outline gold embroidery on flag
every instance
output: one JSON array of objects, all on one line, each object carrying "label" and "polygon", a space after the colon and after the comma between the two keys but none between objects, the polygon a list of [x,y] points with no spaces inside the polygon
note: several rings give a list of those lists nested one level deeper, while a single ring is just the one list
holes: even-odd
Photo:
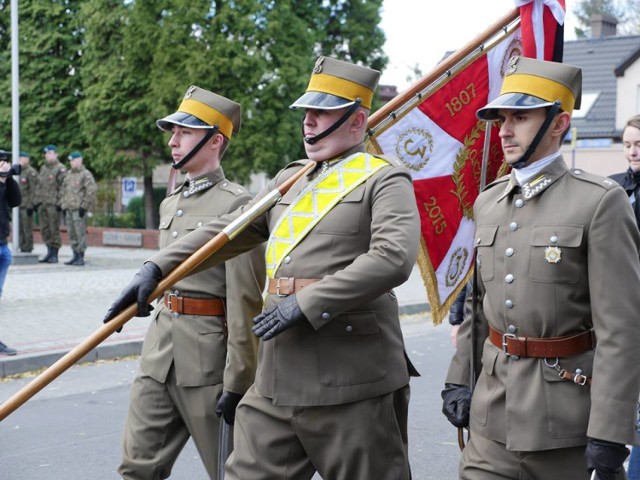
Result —
[{"label": "gold embroidery on flag", "polygon": [[265,253],[266,266],[268,277],[273,278],[285,256],[289,254],[295,247],[340,200],[382,168],[389,165],[387,160],[364,153],[357,153],[341,161],[337,165],[318,176],[316,180],[303,189],[297,197],[281,215],[270,236]]}]

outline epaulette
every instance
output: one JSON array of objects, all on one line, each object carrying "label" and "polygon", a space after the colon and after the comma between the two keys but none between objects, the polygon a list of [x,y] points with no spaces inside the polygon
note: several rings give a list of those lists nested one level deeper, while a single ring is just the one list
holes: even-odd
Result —
[{"label": "epaulette", "polygon": [[509,181],[510,175],[507,175],[500,177],[487,185],[482,189],[482,191],[486,191],[498,185],[505,183]]},{"label": "epaulette", "polygon": [[378,158],[384,159],[386,161],[391,165],[395,167],[404,167],[405,165],[397,157],[388,155],[380,154],[371,154],[374,156]]},{"label": "epaulette", "polygon": [[610,178],[597,175],[583,170],[578,168],[573,168],[569,170],[573,178],[588,182],[599,186],[607,190],[609,190],[619,185],[618,183]]},{"label": "epaulette", "polygon": [[232,193],[235,197],[248,194],[246,188],[239,184],[230,181],[225,179],[217,184],[219,188],[223,190]]}]

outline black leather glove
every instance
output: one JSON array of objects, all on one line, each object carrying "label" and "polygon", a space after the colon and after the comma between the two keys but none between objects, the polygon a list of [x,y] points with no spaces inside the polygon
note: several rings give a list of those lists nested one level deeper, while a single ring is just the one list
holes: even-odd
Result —
[{"label": "black leather glove", "polygon": [[83,218],[86,212],[84,208],[80,207],[78,210],[80,218]]},{"label": "black leather glove", "polygon": [[237,406],[244,395],[231,392],[224,390],[222,394],[218,400],[216,407],[216,413],[218,417],[222,416],[225,422],[230,425],[233,425],[235,420],[235,413]]},{"label": "black leather glove", "polygon": [[27,216],[30,217],[32,216],[34,212],[32,208],[27,208],[26,211]]},{"label": "black leather glove", "polygon": [[155,289],[162,277],[162,273],[159,267],[154,263],[149,261],[145,263],[111,306],[103,319],[103,323],[106,323],[115,317],[123,310],[133,303],[137,303],[138,311],[136,316],[143,317],[149,316],[153,308],[148,302],[148,298]]},{"label": "black leather glove", "polygon": [[585,454],[587,462],[587,467],[590,474],[594,469],[596,473],[597,480],[617,480],[624,477],[619,477],[623,470],[623,463],[629,454],[629,450],[625,445],[598,439],[588,438]]},{"label": "black leather glove", "polygon": [[469,426],[470,409],[472,393],[469,387],[463,385],[451,384],[445,384],[445,389],[440,393],[443,400],[443,404],[442,411],[448,421],[456,427],[465,428]]},{"label": "black leather glove", "polygon": [[253,319],[254,324],[253,333],[264,340],[269,340],[283,331],[289,328],[294,324],[302,320],[307,320],[300,308],[295,295],[290,295],[280,302],[270,310],[262,313]]},{"label": "black leather glove", "polygon": [[56,206],[56,210],[57,212],[61,212],[62,210],[61,206],[57,205]]}]

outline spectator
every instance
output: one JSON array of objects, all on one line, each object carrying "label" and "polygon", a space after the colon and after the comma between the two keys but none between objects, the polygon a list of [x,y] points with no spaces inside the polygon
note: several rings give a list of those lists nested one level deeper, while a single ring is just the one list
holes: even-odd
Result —
[{"label": "spectator", "polygon": [[43,241],[47,247],[47,255],[38,261],[41,263],[58,263],[58,252],[61,245],[60,226],[61,209],[60,198],[62,183],[67,170],[58,159],[57,146],[50,144],[44,148],[45,162],[42,166],[39,173],[37,185],[38,187],[37,200],[41,233]]},{"label": "spectator", "polygon": [[93,209],[95,203],[97,188],[93,175],[83,164],[83,153],[74,150],[68,157],[71,167],[64,178],[61,190],[61,206],[65,214],[66,225],[73,254],[71,259],[64,265],[84,266],[84,256],[87,246],[86,221],[86,214]]},{"label": "spectator", "polygon": [[30,165],[30,157],[29,153],[25,151],[20,152],[19,162],[21,166],[21,171],[19,181],[19,187],[22,198],[22,202],[19,209],[19,248],[21,252],[28,253],[32,252],[33,248],[33,217],[36,201],[38,172],[34,167]]}]

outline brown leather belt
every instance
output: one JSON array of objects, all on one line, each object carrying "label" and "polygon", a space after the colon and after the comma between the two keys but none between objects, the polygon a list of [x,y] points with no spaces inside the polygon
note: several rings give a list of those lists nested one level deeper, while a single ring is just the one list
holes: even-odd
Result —
[{"label": "brown leather belt", "polygon": [[170,311],[181,314],[208,316],[225,316],[225,307],[224,302],[221,298],[209,299],[195,298],[178,296],[174,294],[165,293],[164,298],[164,304]]},{"label": "brown leather belt", "polygon": [[596,345],[595,333],[591,330],[568,336],[544,338],[518,337],[513,334],[499,332],[499,331],[490,326],[490,339],[493,344],[501,349],[510,356],[527,357],[549,358],[560,357],[567,357],[593,349]]},{"label": "brown leather belt", "polygon": [[291,277],[281,277],[279,278],[269,278],[268,287],[268,293],[280,296],[285,296],[293,294],[306,287],[307,286],[319,281],[321,279],[306,279]]}]

